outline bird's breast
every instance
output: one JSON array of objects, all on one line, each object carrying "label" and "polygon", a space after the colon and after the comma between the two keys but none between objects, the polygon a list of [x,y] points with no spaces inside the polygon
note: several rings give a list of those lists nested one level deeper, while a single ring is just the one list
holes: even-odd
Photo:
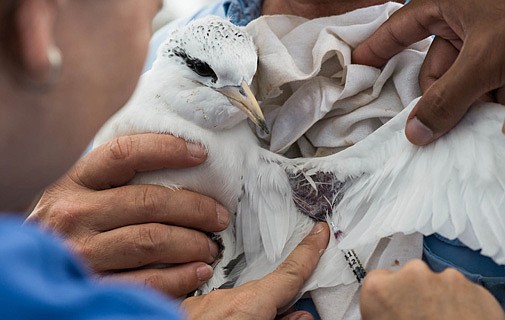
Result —
[{"label": "bird's breast", "polygon": [[249,174],[254,174],[254,161],[258,161],[257,150],[259,148],[258,141],[245,121],[243,123],[233,128],[221,131],[200,130],[190,130],[191,134],[184,132],[170,132],[192,142],[200,143],[206,148],[208,155],[204,163],[195,167],[183,169],[168,169],[152,172],[138,174],[132,183],[149,183],[161,185],[168,187],[186,189],[206,195],[213,198],[225,206],[231,212],[235,212],[238,201],[243,191],[243,185],[244,177]]}]

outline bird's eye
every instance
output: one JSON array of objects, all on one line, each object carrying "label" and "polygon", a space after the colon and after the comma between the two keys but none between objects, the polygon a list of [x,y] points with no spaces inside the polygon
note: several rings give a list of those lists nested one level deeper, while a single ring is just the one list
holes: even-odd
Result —
[{"label": "bird's eye", "polygon": [[196,61],[193,66],[194,67],[193,70],[199,75],[203,77],[216,77],[215,73],[214,72],[208,64],[200,61]]}]

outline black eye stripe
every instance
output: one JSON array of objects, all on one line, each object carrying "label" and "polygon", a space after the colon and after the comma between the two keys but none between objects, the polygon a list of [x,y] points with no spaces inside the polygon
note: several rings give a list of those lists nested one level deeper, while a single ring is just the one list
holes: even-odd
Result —
[{"label": "black eye stripe", "polygon": [[217,81],[217,76],[210,66],[206,63],[199,60],[194,60],[189,63],[187,63],[188,67],[192,69],[196,73],[201,76],[204,77],[212,77],[214,83],[215,82]]},{"label": "black eye stripe", "polygon": [[173,52],[175,56],[181,57],[189,68],[199,75],[203,77],[211,77],[214,84],[218,80],[217,76],[210,66],[205,62],[202,61],[198,59],[194,59],[188,56],[184,51],[175,49],[174,48]]}]

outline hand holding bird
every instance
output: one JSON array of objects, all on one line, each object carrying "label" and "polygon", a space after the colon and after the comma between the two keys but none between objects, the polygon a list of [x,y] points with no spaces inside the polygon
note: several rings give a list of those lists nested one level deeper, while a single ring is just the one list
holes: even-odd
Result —
[{"label": "hand holding bird", "polygon": [[[205,150],[197,145],[191,145],[170,135],[142,134],[121,137],[91,151],[71,170],[44,193],[28,220],[35,221],[65,237],[71,248],[85,258],[91,269],[102,279],[122,279],[149,284],[171,296],[179,297],[197,289],[212,276],[212,270],[209,266],[218,254],[218,247],[204,233],[224,230],[228,225],[229,213],[212,199],[186,190],[174,190],[152,185],[125,185],[136,172],[169,168],[183,168],[200,164],[206,157]],[[156,262],[178,264],[172,268],[160,269],[147,268],[135,270]]]},{"label": "hand holding bird", "polygon": [[502,18],[502,13],[505,9],[505,3],[501,1],[486,0],[480,1],[466,1],[458,4],[458,10],[454,10],[454,2],[450,0],[420,0],[411,2],[399,10],[369,37],[353,51],[353,59],[355,63],[381,67],[393,56],[415,42],[432,35],[436,35],[421,69],[419,79],[424,95],[412,112],[406,127],[406,134],[410,141],[417,145],[425,145],[440,137],[456,125],[473,103],[482,97],[486,101],[505,103],[505,63],[503,59],[505,52],[505,46],[502,40],[505,36],[505,24]]},{"label": "hand holding bird", "polygon": [[[318,223],[311,231],[276,270],[261,279],[249,282],[235,288],[212,291],[205,295],[186,299],[182,302],[182,306],[187,312],[189,319],[225,319],[229,317],[239,317],[243,319],[278,319],[277,315],[278,311],[283,309],[299,292],[316,267],[320,257],[327,245],[329,238],[328,226],[324,223]],[[285,316],[280,320],[299,319],[313,319],[312,315],[303,311],[295,311]]]},{"label": "hand holding bird", "polygon": [[[355,249],[354,256],[369,258],[381,238],[400,232],[406,233],[419,232],[426,234],[438,232],[447,237],[460,237],[462,241],[499,261],[504,257],[499,235],[503,226],[499,213],[503,204],[496,191],[486,195],[483,190],[503,191],[503,178],[500,174],[491,176],[504,153],[500,150],[491,153],[487,141],[496,141],[495,120],[502,116],[500,109],[492,105],[480,105],[480,112],[468,115],[460,130],[430,148],[416,149],[407,142],[402,131],[408,108],[361,142],[334,156],[316,159],[287,159],[261,148],[245,120],[249,118],[264,130],[265,124],[260,110],[248,87],[256,70],[256,53],[250,37],[242,30],[220,19],[209,17],[195,22],[175,32],[172,38],[161,48],[153,69],[145,75],[132,101],[109,122],[99,134],[97,141],[104,141],[123,134],[149,132],[170,133],[203,145],[209,153],[205,165],[190,170],[174,171],[168,170],[138,175],[131,183],[154,183],[173,188],[186,188],[215,197],[237,216],[231,220],[231,227],[219,234],[222,240],[222,255],[215,266],[214,277],[202,288],[205,293],[215,288],[231,287],[266,275],[281,263],[311,229],[315,219],[326,219],[337,227],[336,234],[322,258],[322,262],[301,291],[352,282],[354,278],[339,247]],[[299,190],[307,186],[316,194],[322,193],[328,205],[315,216],[294,198],[308,199],[309,193]],[[478,203],[484,198],[489,207],[484,208],[486,219],[477,219]],[[487,164],[484,169],[470,165],[477,162]],[[472,142],[471,152],[460,140]],[[473,161],[463,160],[468,153]],[[412,194],[420,195],[411,203]]]}]

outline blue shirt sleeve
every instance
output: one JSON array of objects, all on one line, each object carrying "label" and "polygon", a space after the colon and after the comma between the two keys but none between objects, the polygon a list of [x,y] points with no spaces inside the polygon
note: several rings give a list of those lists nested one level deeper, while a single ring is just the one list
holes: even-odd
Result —
[{"label": "blue shirt sleeve", "polygon": [[447,239],[437,234],[424,237],[423,250],[423,259],[433,271],[440,272],[447,268],[456,268],[466,276],[469,280],[482,286],[489,290],[495,297],[504,309],[505,307],[505,266],[496,264],[491,258],[481,255],[479,250],[472,250],[456,239],[452,240]]},{"label": "blue shirt sleeve", "polygon": [[158,319],[171,320],[182,319],[182,315],[174,303],[156,292],[142,286],[118,282],[100,283],[92,279],[81,264],[52,236],[39,230],[35,226],[23,225],[20,218],[0,217],[0,319],[6,320],[15,319],[75,319],[80,320],[103,319]]}]

